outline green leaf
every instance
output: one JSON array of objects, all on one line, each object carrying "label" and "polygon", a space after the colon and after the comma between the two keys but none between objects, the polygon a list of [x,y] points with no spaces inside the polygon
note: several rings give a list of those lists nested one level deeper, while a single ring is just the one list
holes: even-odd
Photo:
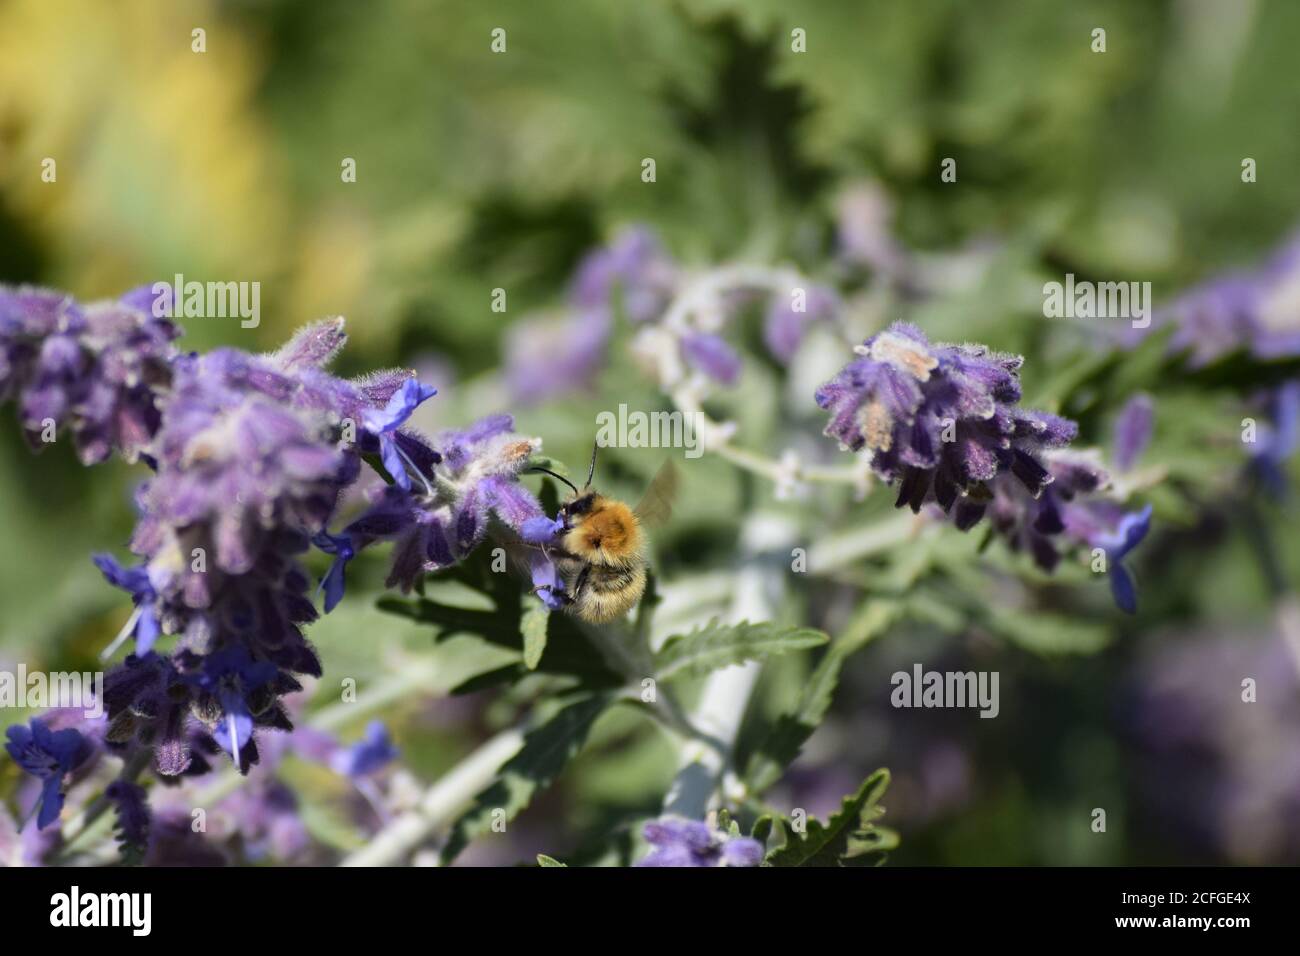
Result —
[{"label": "green leaf", "polygon": [[525,666],[530,670],[536,670],[539,665],[546,646],[550,609],[539,601],[530,603],[521,616],[520,626],[523,642],[523,657]]},{"label": "green leaf", "polygon": [[814,818],[808,819],[804,833],[797,832],[789,819],[784,817],[779,820],[785,839],[783,845],[767,853],[766,865],[789,867],[833,867],[862,865],[870,855],[897,845],[897,838],[893,833],[876,827],[874,822],[885,811],[876,805],[887,788],[890,778],[887,770],[881,769],[869,776],[854,794],[844,798],[841,809],[824,824]]},{"label": "green leaf", "polygon": [[479,636],[493,643],[509,647],[518,647],[519,630],[514,619],[503,612],[468,609],[440,603],[425,598],[407,599],[389,596],[380,599],[376,604],[380,610],[419,622],[435,625],[438,639],[444,639],[458,634],[471,634]]},{"label": "green leaf", "polygon": [[681,676],[699,676],[723,667],[826,644],[829,639],[825,633],[818,630],[768,622],[722,625],[716,619],[704,627],[686,634],[671,636],[655,656],[656,672],[659,681]]},{"label": "green leaf", "polygon": [[995,607],[990,609],[986,623],[992,631],[1025,649],[1041,655],[1093,654],[1107,646],[1113,638],[1113,631],[1107,624],[1042,612],[1029,612],[1006,608]]},{"label": "green leaf", "polygon": [[902,605],[898,600],[876,599],[863,606],[815,668],[792,711],[779,716],[766,736],[762,739],[748,761],[745,777],[751,792],[761,793],[776,782],[789,764],[797,757],[803,745],[822,720],[830,706],[843,662],[848,656],[885,631],[901,615]]},{"label": "green leaf", "polygon": [[615,698],[608,694],[599,694],[580,699],[568,705],[526,735],[522,749],[499,769],[496,782],[478,794],[473,805],[453,826],[441,853],[442,863],[448,864],[475,838],[491,831],[494,819],[499,818],[497,811],[504,811],[505,821],[513,819],[528,806],[535,794],[552,784],[572,757],[581,750],[593,725]]},{"label": "green leaf", "polygon": [[475,693],[502,686],[511,685],[529,674],[529,670],[520,663],[513,663],[479,673],[470,677],[448,690],[449,696],[460,696]]},{"label": "green leaf", "polygon": [[[527,611],[520,609],[516,592],[515,603],[490,611],[462,608],[423,598],[384,597],[377,602],[380,610],[434,626],[437,640],[446,640],[457,635],[473,635],[501,647],[527,654],[523,631]],[[608,667],[601,656],[571,618],[563,614],[547,618],[544,661],[540,648],[533,646],[538,658],[535,668],[546,673],[578,677],[583,685],[592,689],[613,688],[624,681]],[[531,669],[502,667],[470,679],[456,691],[463,693],[511,682],[528,674]],[[541,605],[530,599],[529,604]]]},{"label": "green leaf", "polygon": [[566,864],[560,862],[549,856],[540,853],[536,855],[539,867],[554,867],[567,868]]}]

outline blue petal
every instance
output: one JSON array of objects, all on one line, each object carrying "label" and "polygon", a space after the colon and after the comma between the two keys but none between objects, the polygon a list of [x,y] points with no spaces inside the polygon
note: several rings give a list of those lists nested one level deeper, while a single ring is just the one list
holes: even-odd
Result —
[{"label": "blue petal", "polygon": [[135,630],[137,655],[144,655],[152,649],[161,631],[155,611],[150,607],[146,606],[141,608],[141,612]]},{"label": "blue petal", "polygon": [[[244,700],[232,691],[220,694],[223,709],[223,713],[213,732],[213,737],[226,752],[230,753],[237,767],[241,766],[239,754],[252,736],[253,721]],[[232,723],[234,738],[231,737]]]},{"label": "blue petal", "polygon": [[536,544],[541,544],[550,541],[564,530],[563,522],[542,515],[527,519],[520,527],[520,534],[524,541]]},{"label": "blue petal", "polygon": [[561,610],[565,607],[565,603],[562,597],[562,590],[554,589],[551,586],[547,585],[539,588],[536,592],[538,597],[546,607],[552,610]]},{"label": "blue petal", "polygon": [[340,554],[332,563],[322,582],[325,597],[324,608],[326,613],[331,612],[343,598],[345,590],[345,569],[348,559]]},{"label": "blue petal", "polygon": [[46,779],[41,792],[40,801],[41,806],[37,820],[38,829],[42,829],[58,820],[64,803],[64,799],[61,788],[62,784],[62,778],[56,775]]},{"label": "blue petal", "polygon": [[382,436],[381,441],[381,458],[386,469],[399,487],[408,492],[411,488],[411,482],[403,460],[395,442],[387,436]]},{"label": "blue petal", "polygon": [[1121,559],[1135,548],[1145,537],[1149,531],[1152,514],[1152,505],[1147,505],[1141,512],[1126,514],[1119,524],[1118,535],[1121,542],[1122,552],[1116,556],[1116,560]]},{"label": "blue petal", "polygon": [[326,532],[319,532],[312,537],[312,542],[318,548],[328,554],[338,554],[342,546],[350,546],[351,542],[348,535],[332,535]]},{"label": "blue petal", "polygon": [[1112,595],[1117,606],[1128,614],[1136,614],[1137,604],[1136,588],[1132,577],[1123,565],[1116,563],[1111,566],[1109,576]]},{"label": "blue petal", "polygon": [[415,378],[407,379],[401,388],[394,392],[383,409],[377,412],[368,412],[366,416],[366,426],[378,433],[391,432],[405,422],[419,405],[436,394],[436,389],[421,385]]},{"label": "blue petal", "polygon": [[122,565],[111,554],[101,553],[93,556],[92,560],[108,582],[113,586],[131,593],[133,597],[142,600],[152,596],[153,589],[149,581],[147,571],[142,567],[128,568]]}]

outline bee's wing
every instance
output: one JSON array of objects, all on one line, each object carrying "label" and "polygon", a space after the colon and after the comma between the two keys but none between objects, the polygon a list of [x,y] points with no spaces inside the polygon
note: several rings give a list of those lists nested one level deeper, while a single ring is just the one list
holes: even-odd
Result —
[{"label": "bee's wing", "polygon": [[643,497],[634,508],[634,512],[639,522],[650,527],[660,525],[667,521],[671,514],[672,504],[678,490],[678,472],[672,460],[668,459],[659,468]]}]

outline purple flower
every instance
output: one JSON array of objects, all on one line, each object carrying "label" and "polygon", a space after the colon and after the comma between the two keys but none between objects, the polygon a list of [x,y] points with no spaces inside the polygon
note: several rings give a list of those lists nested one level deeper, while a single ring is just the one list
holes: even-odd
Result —
[{"label": "purple flower", "polygon": [[[1287,865],[1300,858],[1300,819],[1296,795],[1300,793],[1300,686],[1292,649],[1275,625],[1234,627],[1226,621],[1204,633],[1168,633],[1149,643],[1130,679],[1120,686],[1121,718],[1134,747],[1131,778],[1135,824],[1148,832],[1164,832],[1178,851],[1205,862]],[[1258,695],[1246,699],[1244,678],[1251,678]]]},{"label": "purple flower", "polygon": [[[1109,486],[1110,479],[1095,453],[1064,450],[1051,453],[1045,460],[1053,481],[1036,499],[1021,483],[1010,476],[1000,476],[991,483],[993,497],[988,510],[994,531],[1003,537],[1014,550],[1026,550],[1043,570],[1051,572],[1059,565],[1061,549],[1077,547],[1087,543],[1089,536],[1073,537],[1064,534],[1068,526],[1078,525],[1077,513],[1083,512],[1090,515],[1095,507],[1091,495]],[[1099,520],[1098,528],[1108,527],[1108,520]],[[1108,502],[1105,507],[1118,509]]]},{"label": "purple flower", "polygon": [[552,519],[543,514],[529,519],[521,524],[519,531],[521,537],[524,541],[535,544],[546,544],[553,541],[566,530],[565,523],[559,519]]},{"label": "purple flower", "polygon": [[1118,607],[1130,614],[1135,613],[1137,608],[1136,588],[1131,575],[1122,563],[1123,559],[1143,540],[1149,531],[1153,506],[1148,505],[1139,512],[1124,514],[1114,529],[1096,535],[1091,542],[1094,548],[1100,548],[1106,553],[1107,571],[1114,599]]},{"label": "purple flower", "polygon": [[507,332],[504,350],[505,379],[514,399],[526,403],[536,403],[591,387],[604,362],[613,325],[613,316],[608,308],[585,308],[560,318],[527,318],[514,323]]},{"label": "purple flower", "polygon": [[529,552],[530,574],[534,592],[543,603],[552,610],[561,610],[570,602],[566,599],[564,583],[556,565],[542,550]]},{"label": "purple flower", "polygon": [[738,379],[742,368],[741,358],[728,343],[718,335],[707,333],[694,333],[683,338],[681,345],[683,354],[688,364],[716,381],[725,385],[734,385]]},{"label": "purple flower", "polygon": [[325,553],[334,555],[334,560],[319,586],[325,596],[324,608],[326,613],[331,612],[343,598],[345,587],[345,569],[356,553],[351,537],[347,534],[335,535],[322,532],[313,537],[312,542]]},{"label": "purple flower", "polygon": [[438,446],[444,451],[436,471],[436,481],[425,494],[415,494],[396,485],[370,492],[370,508],[344,529],[356,552],[378,540],[393,540],[393,562],[386,584],[408,592],[424,574],[450,566],[472,551],[486,534],[492,514],[517,532],[531,520],[543,515],[537,499],[516,480],[541,442],[513,433],[513,419],[508,415],[494,415],[483,419],[462,430],[446,431],[438,436]]},{"label": "purple flower", "polygon": [[763,847],[759,842],[751,838],[728,835],[702,822],[673,817],[664,817],[646,824],[643,832],[645,839],[655,848],[636,866],[651,867],[753,867],[762,863]]},{"label": "purple flower", "polygon": [[58,819],[64,803],[62,789],[64,778],[90,756],[91,748],[85,737],[78,731],[71,728],[52,732],[41,719],[32,719],[29,726],[14,725],[7,728],[6,735],[9,739],[5,749],[22,770],[43,782],[38,801],[40,809],[37,820],[38,829],[42,829]]},{"label": "purple flower", "polygon": [[1118,470],[1124,472],[1131,470],[1140,458],[1150,441],[1154,420],[1154,405],[1150,397],[1145,395],[1134,395],[1121,409],[1114,428],[1114,442],[1113,459]]},{"label": "purple flower", "polygon": [[889,196],[877,182],[868,181],[856,185],[846,191],[837,201],[836,239],[841,257],[850,264],[868,266],[886,276],[903,278],[910,265],[907,251],[897,242],[892,233],[893,208]]},{"label": "purple flower", "polygon": [[369,722],[363,739],[350,747],[340,749],[333,754],[330,760],[330,766],[339,774],[354,778],[372,775],[397,758],[400,753],[393,744],[386,728],[382,721]]},{"label": "purple flower", "polygon": [[439,444],[446,449],[446,468],[443,474],[455,490],[456,501],[451,502],[452,527],[461,553],[465,553],[478,541],[485,529],[487,512],[491,511],[517,533],[529,519],[543,515],[540,505],[532,494],[517,483],[517,479],[541,444],[539,440],[522,437],[513,431],[513,418],[508,415],[495,415],[484,419],[462,431],[448,431],[439,436]]},{"label": "purple flower", "polygon": [[852,451],[868,450],[874,472],[900,486],[897,504],[918,511],[924,502],[935,501],[948,514],[956,505],[955,524],[966,531],[980,520],[993,496],[990,481],[1009,473],[1036,499],[1053,479],[1041,460],[1043,451],[1068,445],[1078,431],[1074,423],[1054,415],[1018,409],[1020,356],[992,353],[984,346],[931,344],[917,327],[897,322],[856,349],[860,356],[815,393],[818,405],[832,414],[824,432]]},{"label": "purple flower", "polygon": [[177,354],[172,342],[180,333],[172,323],[135,306],[133,297],[82,306],[62,293],[30,288],[11,289],[0,285],[0,402],[14,398],[26,437],[34,450],[41,450],[49,440],[48,426],[53,425],[55,440],[67,429],[70,433],[83,464],[101,463],[116,449],[132,462],[142,453],[160,426],[160,404],[170,381],[171,366]]},{"label": "purple flower", "polygon": [[603,365],[618,311],[635,324],[647,323],[662,315],[675,291],[679,272],[649,228],[635,227],[620,233],[611,244],[589,253],[579,264],[570,290],[570,312],[557,318],[528,318],[512,325],[505,341],[505,378],[513,396],[520,401],[538,402],[591,386]]},{"label": "purple flower", "polygon": [[104,683],[104,704],[110,719],[106,737],[110,743],[124,744],[135,739],[152,747],[158,772],[164,776],[177,776],[190,770],[194,760],[187,723],[194,696],[193,688],[185,681],[170,658],[154,653],[129,655],[125,661],[106,675]]},{"label": "purple flower", "polygon": [[1292,236],[1262,268],[1222,275],[1186,292],[1170,304],[1156,311],[1148,328],[1130,336],[1134,342],[1170,324],[1176,328],[1170,339],[1170,349],[1175,352],[1187,352],[1192,366],[1203,366],[1244,348],[1257,358],[1265,360],[1300,355],[1300,322],[1295,304],[1295,288],[1300,279],[1300,236]]},{"label": "purple flower", "polygon": [[838,298],[832,290],[821,286],[812,286],[806,290],[802,310],[795,311],[791,296],[777,296],[773,298],[765,317],[763,332],[764,341],[770,353],[783,364],[788,364],[793,358],[809,327],[815,323],[831,319],[839,305]]},{"label": "purple flower", "polygon": [[1279,499],[1284,498],[1287,488],[1285,465],[1294,454],[1300,434],[1300,380],[1292,380],[1277,387],[1264,396],[1263,403],[1270,421],[1259,425],[1248,471],[1270,495]]},{"label": "purple flower", "polygon": [[571,294],[572,301],[581,309],[609,309],[615,294],[620,295],[623,312],[634,323],[648,322],[659,317],[674,292],[678,270],[651,230],[642,225],[625,230],[607,247],[592,252],[579,265]]},{"label": "purple flower", "polygon": [[[292,674],[320,675],[321,665],[301,629],[318,615],[309,597],[310,580],[298,561],[313,538],[326,532],[341,493],[359,474],[358,448],[344,445],[345,422],[365,420],[384,408],[396,420],[413,392],[417,400],[422,391],[406,372],[383,372],[355,382],[335,378],[317,366],[342,344],[342,324],[327,322],[308,327],[276,354],[259,357],[228,349],[176,362],[161,426],[151,445],[158,471],[137,496],[142,511],[130,548],[145,559],[145,575],[131,574],[126,583],[163,633],[178,635],[178,654],[168,658],[144,653],[105,678],[111,734],[119,743],[135,738],[153,748],[160,774],[193,773],[207,765],[194,751],[193,733],[208,735],[244,768],[257,757],[251,739],[253,725],[284,729],[292,725],[275,698],[300,686]],[[418,437],[404,432],[388,439],[400,444],[407,459],[429,465],[437,455]],[[341,594],[345,548],[326,582],[326,602],[331,608]],[[251,662],[224,676],[213,672],[237,653]]]},{"label": "purple flower", "polygon": [[395,485],[370,492],[371,505],[367,511],[346,528],[344,533],[354,542],[354,550],[359,550],[378,540],[394,540],[393,564],[385,583],[386,587],[397,586],[405,593],[415,586],[422,574],[453,564],[455,560],[447,533],[448,509],[431,510],[409,492]]},{"label": "purple flower", "polygon": [[[542,512],[534,497],[515,480],[540,442],[513,435],[509,416],[498,416],[447,436],[452,458],[432,482],[441,455],[406,423],[416,408],[435,393],[404,370],[381,371],[354,381],[338,378],[324,369],[346,341],[342,319],[325,320],[302,329],[279,351],[261,356],[223,348],[203,356],[178,353],[170,344],[176,328],[154,315],[157,297],[139,289],[114,302],[83,307],[61,293],[0,289],[0,400],[15,398],[26,430],[71,422],[84,460],[98,460],[115,448],[129,458],[142,454],[155,472],[136,494],[140,515],[129,547],[143,562],[130,569],[105,554],[95,560],[107,580],[130,593],[136,610],[118,640],[136,637],[135,652],[105,677],[106,740],[117,747],[134,742],[152,749],[159,774],[171,776],[201,772],[210,766],[202,753],[228,752],[242,771],[258,759],[253,731],[259,727],[287,730],[293,727],[280,698],[302,687],[294,675],[320,676],[322,664],[302,631],[317,616],[301,557],[314,542],[335,557],[320,586],[328,612],[344,594],[346,565],[361,548],[379,539],[396,540],[390,582],[409,589],[423,572],[456,562],[483,539],[491,515],[515,529]],[[374,497],[370,510],[336,535],[328,531],[342,495],[358,476],[362,454],[378,454],[396,484]],[[176,638],[174,653],[162,656],[151,650],[162,633]],[[411,472],[420,476],[424,494],[412,494]]]},{"label": "purple flower", "polygon": [[1131,574],[1122,562],[1150,531],[1151,507],[1138,512],[1126,512],[1121,504],[1105,495],[1111,490],[1110,480],[1095,452],[1053,451],[1044,458],[1053,481],[1036,500],[1021,483],[1003,475],[993,481],[993,500],[988,508],[993,529],[1015,550],[1026,550],[1040,568],[1051,573],[1058,565],[1063,551],[1103,549],[1106,560],[1106,571],[1117,606],[1130,614],[1136,610],[1136,592]]},{"label": "purple flower", "polygon": [[249,764],[255,761],[255,754],[246,751],[253,735],[253,696],[279,676],[278,668],[269,662],[256,660],[242,647],[232,646],[203,658],[187,679],[200,691],[196,706],[207,716],[213,738],[228,753],[241,773],[246,773]]},{"label": "purple flower", "polygon": [[[223,837],[233,845],[228,849],[238,854],[238,858],[256,863],[263,862],[289,863],[312,862],[312,854],[316,847],[311,834],[304,824],[298,797],[290,787],[278,779],[263,777],[249,782],[220,803],[214,814],[217,819],[210,822],[210,832],[220,841]],[[182,865],[194,865],[182,859]]]},{"label": "purple flower", "polygon": [[98,554],[93,556],[93,561],[110,584],[131,594],[135,610],[119,634],[102,655],[108,658],[122,641],[131,635],[136,638],[136,654],[145,654],[151,650],[161,631],[155,607],[158,596],[149,579],[147,567],[143,565],[127,569],[109,554]]},{"label": "purple flower", "polygon": [[427,483],[427,478],[417,463],[412,461],[399,442],[397,431],[407,420],[419,405],[436,394],[436,389],[422,385],[414,379],[407,379],[401,388],[394,392],[382,410],[368,410],[363,417],[364,426],[378,440],[381,457],[385,467],[396,483],[405,490],[410,490],[411,485],[407,465]]}]

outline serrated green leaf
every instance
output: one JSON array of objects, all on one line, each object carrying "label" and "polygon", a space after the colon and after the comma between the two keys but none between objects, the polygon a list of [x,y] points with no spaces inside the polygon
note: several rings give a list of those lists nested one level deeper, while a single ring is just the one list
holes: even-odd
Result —
[{"label": "serrated green leaf", "polygon": [[876,805],[887,788],[890,778],[887,770],[881,769],[869,776],[855,793],[845,798],[840,809],[824,824],[814,818],[808,819],[804,832],[797,832],[789,818],[781,818],[779,822],[785,838],[783,845],[767,853],[765,865],[789,867],[834,867],[863,865],[865,857],[897,844],[896,836],[875,826],[874,822],[884,811]]},{"label": "serrated green leaf", "polygon": [[530,670],[536,670],[539,665],[546,647],[550,610],[539,601],[530,603],[523,613],[520,620],[520,629],[523,641],[523,657],[525,666]]},{"label": "serrated green leaf", "polygon": [[551,785],[571,758],[581,750],[593,725],[615,699],[612,695],[600,694],[583,698],[568,705],[526,735],[522,749],[501,767],[493,784],[478,794],[472,807],[455,822],[441,853],[442,863],[449,864],[473,839],[490,831],[499,811],[503,811],[505,821],[511,820],[527,807],[536,793]]},{"label": "serrated green leaf", "polygon": [[550,868],[552,867],[567,868],[567,864],[560,862],[549,856],[539,853],[537,856],[537,862],[540,867]]},{"label": "serrated green leaf", "polygon": [[655,656],[656,674],[660,681],[682,676],[699,676],[723,667],[826,644],[829,639],[825,633],[818,630],[768,622],[722,625],[716,619],[704,627],[686,634],[671,636]]}]

